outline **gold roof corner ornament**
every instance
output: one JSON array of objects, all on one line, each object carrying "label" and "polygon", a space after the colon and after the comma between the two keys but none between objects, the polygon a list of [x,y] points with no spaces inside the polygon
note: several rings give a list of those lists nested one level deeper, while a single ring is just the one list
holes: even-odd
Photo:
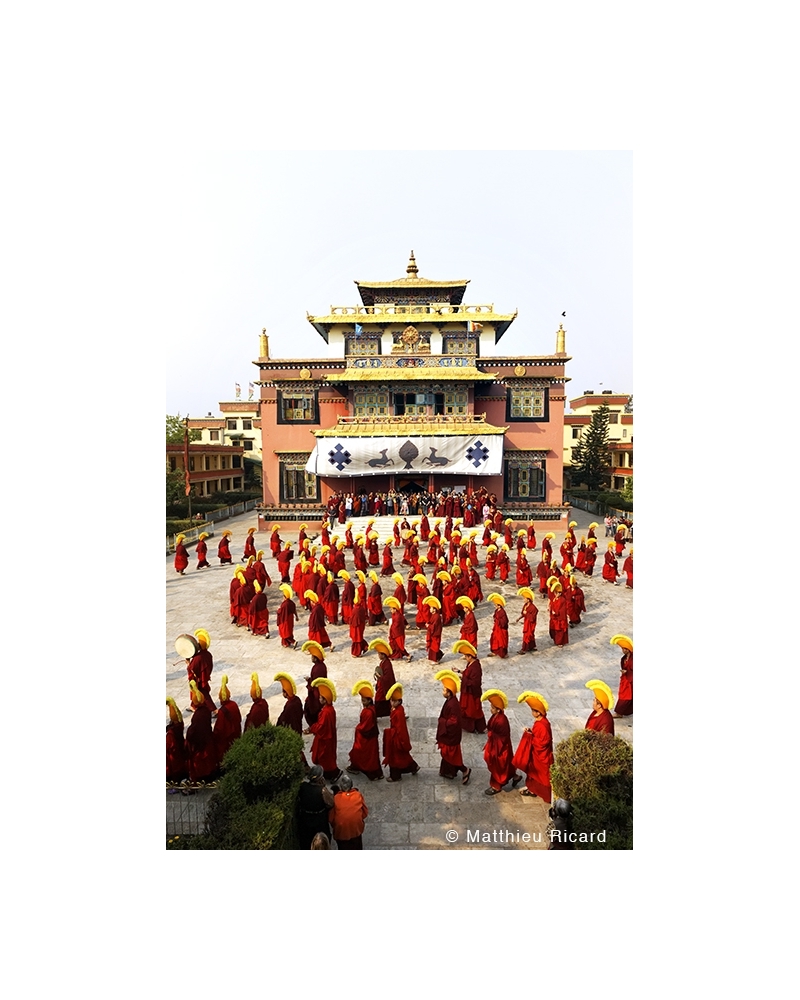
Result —
[{"label": "gold roof corner ornament", "polygon": [[418,268],[416,264],[413,249],[410,254],[409,262],[406,270],[409,277],[414,278],[418,277]]},{"label": "gold roof corner ornament", "polygon": [[566,332],[563,327],[563,324],[559,323],[559,328],[556,334],[556,354],[566,354],[565,341],[565,336]]},{"label": "gold roof corner ornament", "polygon": [[268,337],[266,334],[266,328],[263,327],[259,338],[259,357],[264,358],[269,358],[269,352]]}]

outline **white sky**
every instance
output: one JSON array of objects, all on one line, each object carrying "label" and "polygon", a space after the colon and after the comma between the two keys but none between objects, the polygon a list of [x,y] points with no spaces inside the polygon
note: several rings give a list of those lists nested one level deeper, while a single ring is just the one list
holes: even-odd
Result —
[{"label": "white sky", "polygon": [[498,311],[520,313],[496,348],[499,354],[552,354],[562,311],[566,311],[568,398],[589,388],[632,392],[632,152],[536,152],[529,151],[397,152],[259,152],[197,156],[184,178],[191,214],[182,264],[198,294],[170,333],[167,349],[167,412],[197,417],[218,412],[218,401],[233,399],[237,381],[246,400],[249,382],[257,378],[258,333],[266,325],[273,358],[325,357],[326,346],[306,318],[306,313],[325,314],[331,305],[353,305],[360,301],[354,281],[403,278],[410,250],[414,250],[421,276],[433,279],[470,279],[465,303],[493,303]]}]

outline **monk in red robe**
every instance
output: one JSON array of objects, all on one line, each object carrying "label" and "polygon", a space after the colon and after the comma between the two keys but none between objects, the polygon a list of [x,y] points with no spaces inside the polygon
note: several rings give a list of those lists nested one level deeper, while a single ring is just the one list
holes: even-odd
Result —
[{"label": "monk in red robe", "polygon": [[269,707],[267,702],[262,695],[262,690],[259,683],[258,674],[254,672],[251,675],[251,684],[250,695],[253,703],[245,720],[244,731],[266,725],[269,720]]},{"label": "monk in red robe", "polygon": [[456,670],[461,676],[460,704],[462,731],[481,734],[486,731],[486,720],[481,702],[482,682],[482,669],[475,646],[469,642],[462,639],[453,644],[453,652],[464,656],[465,664],[463,670]]},{"label": "monk in red robe", "polygon": [[391,650],[391,659],[412,659],[412,654],[407,651],[405,643],[405,637],[407,622],[400,602],[396,598],[392,597],[383,602],[392,609],[392,615],[388,637]]},{"label": "monk in red robe", "polygon": [[282,541],[279,533],[280,525],[274,523],[270,537],[270,548],[273,558],[278,558],[281,551]]},{"label": "monk in red robe", "polygon": [[487,549],[487,556],[485,566],[485,576],[487,580],[494,580],[496,573],[496,554],[497,550],[495,545],[490,545]]},{"label": "monk in red robe", "polygon": [[256,557],[256,550],[254,536],[256,529],[255,527],[250,527],[247,531],[245,542],[243,557],[243,561],[245,561],[251,556]]},{"label": "monk in red robe", "polygon": [[443,670],[436,673],[436,679],[442,682],[444,702],[440,714],[437,727],[436,741],[441,754],[440,776],[453,780],[458,772],[463,773],[462,784],[467,785],[472,771],[464,763],[461,750],[462,727],[461,710],[456,696],[459,689],[459,678],[451,671]]},{"label": "monk in red robe", "polygon": [[465,609],[464,617],[461,625],[460,638],[470,643],[473,647],[477,647],[478,641],[478,627],[476,618],[474,612],[474,604],[469,596],[463,595],[457,599],[455,603]]},{"label": "monk in red robe", "polygon": [[189,780],[194,783],[203,780],[212,780],[216,777],[219,767],[219,760],[213,735],[211,712],[195,682],[191,680],[190,685],[193,713],[192,721],[185,737],[185,747],[188,760]]},{"label": "monk in red robe", "polygon": [[491,796],[499,793],[510,780],[514,787],[523,777],[517,772],[513,762],[514,753],[510,733],[510,725],[505,713],[508,702],[506,695],[498,689],[491,689],[484,694],[482,698],[490,703],[491,713],[488,725],[488,735],[483,756],[490,774],[489,787],[485,790],[485,794]]},{"label": "monk in red robe", "polygon": [[338,625],[339,593],[339,589],[331,572],[327,573],[327,584],[323,592],[321,602],[323,606],[328,624],[334,625]]},{"label": "monk in red robe", "polygon": [[592,713],[587,720],[586,729],[614,735],[614,720],[610,710],[613,706],[613,695],[610,688],[603,682],[599,680],[591,680],[584,685],[591,690],[594,696]]},{"label": "monk in red robe", "polygon": [[497,553],[496,560],[496,564],[500,581],[505,582],[507,581],[510,569],[510,560],[508,554],[509,546],[504,544]]},{"label": "monk in red robe", "polygon": [[377,718],[389,717],[390,707],[387,695],[388,690],[396,683],[391,655],[391,646],[384,640],[379,638],[371,641],[368,647],[369,651],[377,652],[379,656],[379,662],[375,670],[375,688],[374,699]]},{"label": "monk in red robe", "polygon": [[412,747],[409,736],[406,717],[402,699],[403,689],[401,684],[395,683],[388,692],[391,707],[390,724],[383,734],[383,764],[389,767],[388,782],[396,782],[402,780],[402,774],[416,774],[421,770],[410,754]]},{"label": "monk in red robe", "polygon": [[336,714],[333,704],[336,694],[332,682],[327,678],[320,678],[311,683],[319,689],[320,711],[317,721],[304,730],[304,734],[313,734],[314,738],[311,749],[312,763],[322,766],[325,778],[329,781],[336,781],[342,773],[338,766],[336,758],[337,747]]},{"label": "monk in red robe", "polygon": [[630,547],[629,554],[623,564],[622,572],[627,578],[626,587],[633,590],[633,546]]},{"label": "monk in red robe", "polygon": [[214,725],[213,733],[220,763],[229,749],[240,736],[242,731],[242,723],[240,710],[238,704],[231,699],[229,690],[227,686],[228,676],[223,674],[219,694],[220,704]]},{"label": "monk in red robe", "polygon": [[633,715],[633,644],[631,639],[624,635],[616,635],[610,640],[611,644],[619,646],[622,650],[622,656],[620,662],[621,675],[614,717],[619,718]]},{"label": "monk in red robe", "polygon": [[189,559],[188,552],[183,543],[186,536],[180,533],[176,538],[176,542],[174,562],[174,567],[177,573],[181,575],[185,575],[185,571],[189,564]]},{"label": "monk in red robe", "polygon": [[387,620],[383,611],[383,602],[382,589],[378,581],[377,576],[373,570],[371,576],[373,583],[370,589],[367,601],[368,625],[373,626],[379,624],[386,624]]},{"label": "monk in red robe", "polygon": [[253,586],[256,592],[249,606],[248,613],[248,630],[254,635],[269,637],[269,614],[266,594],[262,591],[258,581],[254,581]]},{"label": "monk in red robe", "polygon": [[356,594],[350,617],[349,628],[349,632],[351,640],[351,655],[355,657],[359,657],[367,650],[368,645],[364,638],[364,630],[366,623],[366,609],[360,600],[358,594]]},{"label": "monk in red robe", "polygon": [[536,652],[535,632],[538,616],[538,609],[535,604],[532,593],[529,588],[521,588],[526,592],[519,595],[524,597],[524,602],[520,616],[517,621],[521,620],[523,624],[522,642],[520,653]]},{"label": "monk in red robe", "polygon": [[188,777],[188,763],[186,753],[184,735],[184,725],[182,715],[173,698],[167,696],[166,703],[169,707],[170,720],[166,728],[166,782],[176,784]]},{"label": "monk in red robe", "polygon": [[549,608],[549,633],[556,647],[565,647],[569,642],[569,628],[567,614],[567,604],[566,599],[563,595],[563,589],[560,582],[551,580],[551,598]]},{"label": "monk in red robe", "polygon": [[596,539],[592,539],[590,538],[587,543],[587,549],[584,558],[584,574],[588,577],[592,577],[597,555],[597,544]]},{"label": "monk in red robe", "polygon": [[351,773],[362,773],[371,780],[384,779],[380,761],[377,718],[375,705],[373,699],[375,692],[368,680],[357,681],[353,689],[353,694],[360,697],[362,708],[359,721],[355,729],[354,742],[349,755],[350,763],[346,770]]},{"label": "monk in red robe", "polygon": [[430,618],[427,624],[426,637],[426,646],[428,659],[437,664],[443,657],[441,649],[442,627],[442,618],[438,601],[435,597],[431,596],[425,599],[430,610]]},{"label": "monk in red robe", "polygon": [[296,685],[293,678],[288,674],[280,672],[275,675],[274,680],[280,682],[285,705],[275,725],[292,729],[298,733],[302,734],[303,728],[303,705],[297,693]]},{"label": "monk in red robe", "polygon": [[292,591],[288,584],[282,583],[279,588],[284,598],[282,603],[277,610],[276,619],[282,646],[288,648],[296,648],[297,643],[294,636],[294,624],[299,618],[295,602],[291,599]]},{"label": "monk in red robe", "polygon": [[532,581],[532,571],[527,559],[524,548],[519,553],[519,557],[517,562],[516,575],[516,582],[518,587],[529,587]]},{"label": "monk in red robe", "polygon": [[519,703],[526,702],[530,708],[533,716],[533,727],[525,727],[513,761],[513,765],[526,773],[526,788],[519,793],[524,797],[539,797],[548,804],[551,800],[550,769],[554,761],[552,731],[547,715],[550,706],[541,694],[531,691],[525,691],[518,698]]},{"label": "monk in red robe", "polygon": [[604,580],[615,585],[618,573],[618,564],[617,559],[614,553],[614,542],[608,543],[608,548],[604,556],[604,563],[602,571],[602,576]]},{"label": "monk in red robe", "polygon": [[232,564],[232,556],[230,550],[230,538],[232,534],[230,530],[226,530],[222,534],[218,547],[218,557],[221,565]]},{"label": "monk in red robe", "polygon": [[494,615],[492,632],[490,638],[490,657],[506,658],[508,654],[508,627],[509,623],[507,614],[505,610],[505,598],[499,594],[489,594],[486,599],[496,604]]},{"label": "monk in red robe", "polygon": [[309,725],[313,724],[319,716],[320,707],[319,693],[313,682],[319,678],[327,678],[327,665],[324,659],[324,650],[316,642],[307,642],[303,644],[302,651],[312,656],[312,665],[310,673],[306,678],[307,688],[307,695],[304,705],[304,715]]},{"label": "monk in red robe", "polygon": [[393,555],[391,539],[387,539],[384,548],[382,556],[382,563],[381,576],[391,576],[395,571],[393,564]]},{"label": "monk in red robe", "polygon": [[574,575],[570,575],[570,584],[565,592],[565,596],[567,603],[567,614],[570,627],[581,623],[581,613],[586,611],[584,592],[577,584],[577,579]]},{"label": "monk in red robe", "polygon": [[288,541],[285,546],[277,555],[277,562],[278,572],[280,573],[282,582],[287,583],[291,583],[291,564],[294,554],[291,545]]},{"label": "monk in red robe", "polygon": [[325,611],[323,606],[319,601],[318,595],[313,590],[307,590],[304,595],[309,603],[311,609],[308,622],[308,639],[319,644],[324,649],[334,650],[325,626]]},{"label": "monk in red robe", "polygon": [[196,548],[196,552],[198,561],[197,565],[197,569],[206,567],[210,567],[207,557],[208,548],[205,539],[209,537],[206,532],[200,534]]}]

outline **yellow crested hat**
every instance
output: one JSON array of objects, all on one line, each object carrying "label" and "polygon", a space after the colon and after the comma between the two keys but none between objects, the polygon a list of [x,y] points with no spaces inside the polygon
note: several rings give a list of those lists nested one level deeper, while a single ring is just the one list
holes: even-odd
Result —
[{"label": "yellow crested hat", "polygon": [[311,682],[312,686],[319,689],[322,696],[326,698],[327,701],[331,703],[335,701],[337,696],[335,688],[332,681],[328,678],[319,677]]},{"label": "yellow crested hat", "polygon": [[456,695],[460,689],[460,681],[457,675],[451,670],[444,669],[437,672],[434,679],[441,682],[444,688],[448,689]]},{"label": "yellow crested hat", "polygon": [[598,527],[598,522],[592,522],[589,526],[590,529],[593,529]]},{"label": "yellow crested hat", "polygon": [[198,688],[195,680],[191,680],[189,683],[192,704],[197,705],[201,704],[205,701],[205,697],[203,694]]},{"label": "yellow crested hat", "polygon": [[412,578],[416,583],[426,585],[427,583],[427,578],[421,573],[416,573]]},{"label": "yellow crested hat", "polygon": [[388,596],[383,602],[383,606],[389,607],[394,610],[400,610],[402,606],[399,600],[393,596]]},{"label": "yellow crested hat", "polygon": [[569,528],[572,528],[577,526],[577,522],[573,521],[570,521],[569,524]]},{"label": "yellow crested hat", "polygon": [[324,659],[324,651],[320,644],[313,640],[308,640],[301,646],[301,651],[322,660]]},{"label": "yellow crested hat", "polygon": [[386,695],[386,699],[390,701],[393,700],[402,700],[403,696],[403,685],[399,682],[397,682],[389,688]]},{"label": "yellow crested hat", "polygon": [[430,595],[423,599],[423,605],[433,608],[437,610],[441,610],[441,603],[437,597]]},{"label": "yellow crested hat", "polygon": [[251,683],[250,694],[253,699],[262,697],[262,690],[260,686],[258,674],[256,671],[251,674]]},{"label": "yellow crested hat", "polygon": [[374,688],[370,681],[366,680],[358,680],[353,687],[351,694],[354,696],[360,696],[374,699],[375,695]]},{"label": "yellow crested hat", "polygon": [[378,652],[387,656],[391,656],[391,648],[388,642],[382,638],[374,638],[368,645],[368,650]]},{"label": "yellow crested hat", "polygon": [[178,534],[175,539],[176,545],[180,543],[184,540],[185,540],[186,536],[185,534]]},{"label": "yellow crested hat", "polygon": [[280,525],[278,524],[273,524],[272,529],[273,533],[274,531],[278,531],[280,529]]},{"label": "yellow crested hat", "polygon": [[292,590],[290,585],[285,583],[281,583],[278,588],[282,594],[286,599],[291,599],[292,594]]},{"label": "yellow crested hat", "polygon": [[471,611],[474,611],[475,605],[471,598],[466,595],[461,595],[455,600],[456,605],[464,607]]},{"label": "yellow crested hat", "polygon": [[402,576],[399,572],[392,573],[391,579],[399,586],[403,585],[404,582]]},{"label": "yellow crested hat", "polygon": [[347,570],[343,569],[338,572],[337,577],[348,582],[350,581],[351,577],[350,573]]},{"label": "yellow crested hat", "polygon": [[170,721],[173,723],[182,723],[183,721],[182,714],[175,701],[172,697],[166,697],[166,703],[169,707]]},{"label": "yellow crested hat", "polygon": [[460,639],[453,644],[452,651],[454,653],[464,655],[477,656],[477,650],[468,640]]},{"label": "yellow crested hat", "polygon": [[531,589],[527,587],[522,587],[517,592],[519,596],[527,600],[534,601],[534,595]]},{"label": "yellow crested hat", "polygon": [[253,586],[257,594],[262,592],[262,588],[260,584],[257,580],[253,580]]},{"label": "yellow crested hat", "polygon": [[373,583],[377,583],[378,581],[378,576],[377,571],[373,570],[369,572],[369,576]]},{"label": "yellow crested hat", "polygon": [[505,608],[506,601],[504,596],[498,593],[489,593],[486,598],[487,600],[500,606]]},{"label": "yellow crested hat", "polygon": [[227,685],[228,679],[228,675],[222,674],[221,683],[219,691],[219,696],[221,703],[230,700],[230,692]]},{"label": "yellow crested hat", "polygon": [[630,638],[622,634],[615,634],[610,640],[610,644],[619,646],[622,648],[632,652],[633,650],[633,643]]},{"label": "yellow crested hat", "polygon": [[489,689],[481,697],[481,701],[489,701],[494,707],[505,710],[508,706],[508,699],[504,692],[498,689]]},{"label": "yellow crested hat", "polygon": [[609,686],[602,681],[596,679],[586,682],[585,687],[593,691],[594,695],[603,707],[609,710],[613,707],[614,701],[614,696]]},{"label": "yellow crested hat", "polygon": [[288,674],[284,672],[277,672],[273,679],[275,681],[279,681],[283,690],[290,695],[295,695],[297,692],[296,684],[293,678]]},{"label": "yellow crested hat", "polygon": [[360,583],[365,583],[366,577],[363,571],[359,570],[355,571]]},{"label": "yellow crested hat", "polygon": [[443,570],[436,574],[437,579],[445,583],[450,583],[452,579],[451,575],[447,571]]},{"label": "yellow crested hat", "polygon": [[201,532],[199,536],[199,541],[202,541],[209,537],[208,533],[204,532]]},{"label": "yellow crested hat", "polygon": [[209,649],[210,647],[211,641],[209,633],[204,629],[197,629],[194,634],[203,649]]},{"label": "yellow crested hat", "polygon": [[520,694],[517,700],[518,703],[527,703],[530,708],[537,710],[546,715],[550,707],[547,701],[540,693],[527,690]]}]

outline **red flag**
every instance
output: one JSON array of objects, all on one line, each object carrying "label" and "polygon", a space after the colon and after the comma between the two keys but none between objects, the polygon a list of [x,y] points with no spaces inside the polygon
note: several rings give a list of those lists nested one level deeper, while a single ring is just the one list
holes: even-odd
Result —
[{"label": "red flag", "polygon": [[188,425],[189,415],[185,418],[184,441],[184,458],[185,480],[185,495],[188,497],[191,491],[190,478],[190,467],[189,450],[189,430]]}]

